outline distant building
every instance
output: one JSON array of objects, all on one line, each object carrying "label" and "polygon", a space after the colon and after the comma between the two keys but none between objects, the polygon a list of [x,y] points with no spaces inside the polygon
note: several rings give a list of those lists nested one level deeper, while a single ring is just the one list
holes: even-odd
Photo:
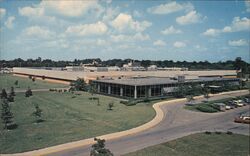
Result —
[{"label": "distant building", "polygon": [[122,68],[122,70],[129,71],[145,71],[146,69],[139,64],[141,63],[132,61],[127,64],[124,64]]},{"label": "distant building", "polygon": [[158,70],[171,71],[188,71],[188,68],[184,68],[183,66],[183,68],[173,67],[167,67],[163,68],[158,68]]},{"label": "distant building", "polygon": [[155,65],[149,65],[151,66],[147,67],[147,70],[150,71],[156,71],[157,70],[157,66]]}]

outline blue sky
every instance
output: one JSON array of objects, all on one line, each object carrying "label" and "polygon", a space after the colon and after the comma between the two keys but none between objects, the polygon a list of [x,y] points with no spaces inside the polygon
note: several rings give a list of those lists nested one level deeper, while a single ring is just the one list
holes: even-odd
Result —
[{"label": "blue sky", "polygon": [[177,1],[129,0],[125,1],[121,0],[94,0],[72,1],[68,0],[56,1],[14,1],[0,0],[0,19],[1,23],[0,28],[0,59],[12,59],[20,57],[24,59],[42,57],[57,60],[67,60],[91,58],[100,58],[102,59],[123,58],[160,60],[201,61],[207,60],[212,62],[230,60],[240,57],[249,62],[250,52],[249,48],[250,38],[250,1]]}]

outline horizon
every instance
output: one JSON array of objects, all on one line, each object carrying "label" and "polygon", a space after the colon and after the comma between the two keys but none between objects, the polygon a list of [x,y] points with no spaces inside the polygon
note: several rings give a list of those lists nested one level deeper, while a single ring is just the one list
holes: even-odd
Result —
[{"label": "horizon", "polygon": [[[159,61],[172,61],[176,63],[177,62],[184,62],[191,63],[195,62],[197,63],[202,62],[215,63],[231,61],[235,61],[237,57],[236,58],[231,60],[218,61],[212,62],[214,61],[203,60],[191,61],[181,60],[183,61],[179,60],[170,60],[172,59],[158,60],[143,59],[139,59],[125,58],[126,59],[118,58],[107,59],[95,58],[89,58],[77,59],[77,58],[70,60],[56,60],[48,58],[43,58],[39,57],[35,58],[29,58],[25,59],[18,57],[20,58],[8,59],[10,60],[0,59],[0,61],[13,61],[18,59],[22,59],[24,61],[28,61],[29,59],[36,60],[40,58],[41,58],[42,62],[44,60],[49,60],[57,62],[62,61],[74,62],[75,60],[80,61],[88,60],[92,60],[94,61],[100,59],[102,61],[117,60],[121,60],[125,61],[123,60],[139,61],[150,61],[154,62]],[[246,61],[240,57],[243,60],[241,61],[245,61],[248,65],[250,62],[250,61]]]},{"label": "horizon", "polygon": [[0,17],[1,21],[0,32],[0,60],[12,60],[18,57],[25,59],[35,59],[40,57],[58,61],[61,60],[67,60],[94,58],[99,58],[103,60],[120,59],[125,59],[130,58],[134,60],[166,60],[196,62],[202,61],[215,62],[233,60],[237,57],[241,57],[246,62],[250,63],[250,38],[249,34],[250,30],[250,21],[249,17],[250,9],[250,1],[225,1],[221,2],[199,1],[118,1],[112,0],[106,1],[102,0],[84,1],[10,1],[2,0],[0,3]]}]

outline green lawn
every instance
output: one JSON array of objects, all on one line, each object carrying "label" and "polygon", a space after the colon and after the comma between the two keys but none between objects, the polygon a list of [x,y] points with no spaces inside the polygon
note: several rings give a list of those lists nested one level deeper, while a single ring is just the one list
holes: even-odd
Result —
[{"label": "green lawn", "polygon": [[250,151],[249,150],[249,141],[250,137],[248,136],[236,134],[230,135],[224,133],[222,134],[214,134],[214,133],[210,135],[202,133],[198,133],[200,134],[195,134],[191,135],[175,140],[165,143],[150,147],[143,149],[133,153],[130,153],[124,156],[245,156],[249,155]]},{"label": "green lawn", "polygon": [[[18,89],[27,89],[29,86],[32,89],[37,89],[54,88],[67,87],[67,85],[56,83],[46,82],[48,81],[42,80],[35,80],[35,82],[32,82],[32,80],[28,78],[22,77],[14,76],[10,74],[0,74],[0,89],[2,90],[4,88],[8,90],[13,86],[14,87]],[[18,86],[17,86],[14,84],[17,79],[18,81]]]},{"label": "green lawn", "polygon": [[[88,93],[82,92],[74,98],[72,98],[73,94],[68,92],[67,93],[49,92],[33,92],[34,96],[27,98],[24,97],[24,93],[17,93],[15,100],[11,105],[15,118],[16,123],[18,124],[18,128],[10,131],[4,130],[2,122],[0,124],[0,153],[13,153],[37,149],[81,139],[92,137],[133,128],[149,121],[156,115],[151,103],[140,103],[134,106],[127,106],[119,103],[120,99],[105,96],[95,95],[100,98],[100,106],[97,105],[97,101],[88,99],[92,96]],[[38,124],[34,124],[35,118],[31,114],[34,110],[34,104],[38,104],[43,111],[45,122]],[[107,104],[112,101],[114,102],[113,110],[107,110]]]}]

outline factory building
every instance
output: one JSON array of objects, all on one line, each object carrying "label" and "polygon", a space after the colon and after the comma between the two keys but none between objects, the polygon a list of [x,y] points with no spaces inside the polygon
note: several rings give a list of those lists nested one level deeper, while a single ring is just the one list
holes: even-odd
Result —
[{"label": "factory building", "polygon": [[92,83],[95,84],[98,93],[107,95],[120,97],[123,98],[135,98],[133,99],[141,98],[145,98],[158,97],[171,94],[174,92],[175,88],[181,85],[195,85],[193,84],[207,85],[214,84],[215,81],[217,84],[227,82],[231,84],[232,85],[239,85],[239,79],[235,78],[225,78],[203,77],[196,79],[190,79],[186,80],[184,76],[180,76],[176,79],[159,77],[139,77],[135,78],[117,79],[107,79],[93,80]]}]

